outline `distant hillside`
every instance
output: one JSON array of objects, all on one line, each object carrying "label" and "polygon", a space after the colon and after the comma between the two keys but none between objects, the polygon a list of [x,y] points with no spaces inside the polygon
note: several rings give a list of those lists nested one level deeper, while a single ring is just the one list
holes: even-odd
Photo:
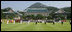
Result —
[{"label": "distant hillside", "polygon": [[67,12],[71,12],[71,7],[63,7],[65,8],[60,8]]},{"label": "distant hillside", "polygon": [[36,8],[47,7],[47,6],[41,3],[37,2],[38,3],[35,3],[29,7],[27,8]]}]

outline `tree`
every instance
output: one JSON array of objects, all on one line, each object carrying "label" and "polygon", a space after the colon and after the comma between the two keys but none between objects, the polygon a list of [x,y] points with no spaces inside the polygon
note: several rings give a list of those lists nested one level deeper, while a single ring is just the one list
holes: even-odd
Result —
[{"label": "tree", "polygon": [[4,11],[4,9],[1,9],[1,19],[5,19],[5,15],[7,15],[3,13]]},{"label": "tree", "polygon": [[24,16],[24,18],[30,20],[28,19],[33,19],[34,15],[26,15],[28,16]]},{"label": "tree", "polygon": [[3,11],[4,12],[6,12],[12,9],[11,7],[6,7],[8,8],[4,8]]},{"label": "tree", "polygon": [[71,7],[63,7],[65,8],[60,8],[67,12],[71,12]]},{"label": "tree", "polygon": [[37,14],[36,17],[36,19],[43,19],[45,17],[43,15],[39,14]]},{"label": "tree", "polygon": [[31,19],[34,19],[36,17],[34,15],[30,15]]},{"label": "tree", "polygon": [[67,12],[69,12],[67,15],[67,19],[70,19],[71,17],[71,7],[63,7],[65,8],[60,8]]},{"label": "tree", "polygon": [[47,18],[48,20],[53,18],[52,17],[50,14],[48,17],[47,15]]},{"label": "tree", "polygon": [[59,9],[55,7],[49,6],[50,7],[46,7],[48,11],[53,11],[50,13],[53,13],[59,10]]}]

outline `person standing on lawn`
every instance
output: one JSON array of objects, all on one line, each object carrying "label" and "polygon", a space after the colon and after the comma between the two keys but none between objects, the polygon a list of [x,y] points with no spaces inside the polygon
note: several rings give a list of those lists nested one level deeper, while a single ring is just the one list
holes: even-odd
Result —
[{"label": "person standing on lawn", "polygon": [[54,18],[53,24],[55,24],[56,19]]},{"label": "person standing on lawn", "polygon": [[46,20],[45,23],[46,25]]},{"label": "person standing on lawn", "polygon": [[66,18],[62,17],[61,23],[62,25],[65,21],[66,23]]},{"label": "person standing on lawn", "polygon": [[37,23],[37,19],[35,23],[36,25]]},{"label": "person standing on lawn", "polygon": [[71,24],[71,17],[70,19],[70,26]]},{"label": "person standing on lawn", "polygon": [[53,24],[55,24],[54,21]]},{"label": "person standing on lawn", "polygon": [[63,24],[64,20],[63,21],[62,19],[61,24]]},{"label": "person standing on lawn", "polygon": [[70,23],[71,25],[71,20]]}]

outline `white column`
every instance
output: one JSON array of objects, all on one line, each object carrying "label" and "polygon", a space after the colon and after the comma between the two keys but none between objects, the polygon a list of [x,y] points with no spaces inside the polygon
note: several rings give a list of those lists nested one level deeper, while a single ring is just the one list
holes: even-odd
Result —
[{"label": "white column", "polygon": [[15,21],[14,19],[14,23],[15,25]]},{"label": "white column", "polygon": [[7,20],[7,25],[9,21],[10,20]]},{"label": "white column", "polygon": [[20,24],[22,24],[22,20],[21,19]]}]

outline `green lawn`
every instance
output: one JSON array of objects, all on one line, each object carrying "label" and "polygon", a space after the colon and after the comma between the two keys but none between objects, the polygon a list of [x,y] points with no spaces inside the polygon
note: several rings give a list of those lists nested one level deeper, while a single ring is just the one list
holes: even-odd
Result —
[{"label": "green lawn", "polygon": [[1,24],[1,31],[71,31],[71,24],[70,26],[69,22],[66,22],[62,25],[61,23],[57,23],[54,25],[51,23],[43,24],[45,23],[39,23],[36,25],[37,24],[30,22],[32,23],[26,24],[28,23],[19,24],[21,23],[12,24],[14,23],[6,24]]}]

